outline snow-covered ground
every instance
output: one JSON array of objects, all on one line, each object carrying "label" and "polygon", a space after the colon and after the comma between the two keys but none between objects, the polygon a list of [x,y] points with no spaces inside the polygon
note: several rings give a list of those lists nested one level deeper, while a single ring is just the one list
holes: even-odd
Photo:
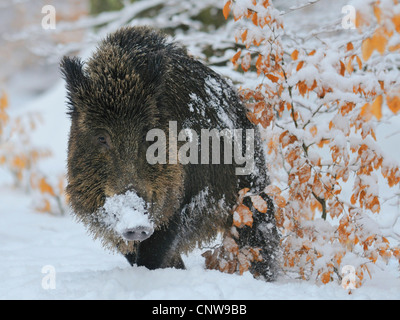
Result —
[{"label": "snow-covered ground", "polygon": [[[5,171],[1,171],[0,176],[0,299],[400,299],[400,282],[398,265],[393,262],[386,266],[377,266],[372,280],[368,280],[360,289],[353,290],[351,296],[337,283],[319,286],[313,281],[308,282],[295,280],[282,277],[272,284],[253,279],[250,274],[239,275],[230,275],[204,269],[204,262],[200,251],[196,251],[184,258],[188,270],[163,269],[151,271],[143,267],[131,267],[123,256],[106,252],[98,241],[93,241],[82,226],[75,221],[70,214],[60,217],[34,212],[31,195],[9,188],[10,180]],[[43,117],[43,125],[33,133],[32,140],[36,144],[46,146],[52,150],[54,156],[42,163],[42,170],[47,174],[57,174],[65,170],[66,143],[68,137],[69,121],[66,113],[64,83],[60,81],[46,93],[20,107],[12,109],[16,113],[31,111],[39,111]]]},{"label": "snow-covered ground", "polygon": [[7,299],[400,299],[400,280],[395,268],[377,274],[361,288],[353,291],[351,295],[335,283],[319,286],[311,282],[281,279],[273,283],[268,283],[253,279],[249,273],[242,276],[224,274],[217,271],[204,270],[202,259],[198,251],[185,258],[188,270],[164,269],[150,271],[143,267],[131,267],[122,256],[104,251],[99,242],[93,241],[86,233],[83,227],[75,222],[70,216],[57,217],[36,213],[30,210],[30,198],[18,192],[13,192],[3,188],[1,192],[0,231],[0,299]]}]

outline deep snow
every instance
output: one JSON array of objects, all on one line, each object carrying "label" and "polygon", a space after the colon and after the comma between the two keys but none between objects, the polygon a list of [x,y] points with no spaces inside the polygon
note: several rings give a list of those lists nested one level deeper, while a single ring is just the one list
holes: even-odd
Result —
[{"label": "deep snow", "polygon": [[[319,286],[312,281],[308,282],[281,277],[273,284],[254,279],[247,273],[242,276],[225,274],[204,269],[204,262],[199,249],[183,259],[188,270],[163,269],[151,271],[143,267],[131,267],[122,255],[111,253],[103,249],[99,241],[93,241],[82,225],[73,220],[71,213],[61,217],[35,212],[32,204],[33,196],[10,188],[10,177],[1,170],[0,184],[0,299],[400,299],[400,282],[398,266],[394,262],[386,266],[378,266],[372,280],[368,280],[362,288],[354,290],[350,296],[337,282]],[[42,171],[49,175],[64,172],[69,124],[66,113],[64,85],[61,81],[46,93],[21,107],[12,109],[16,114],[31,111],[39,111],[43,117],[43,125],[34,132],[32,139],[36,144],[46,146],[53,151],[54,157],[42,162]]]}]

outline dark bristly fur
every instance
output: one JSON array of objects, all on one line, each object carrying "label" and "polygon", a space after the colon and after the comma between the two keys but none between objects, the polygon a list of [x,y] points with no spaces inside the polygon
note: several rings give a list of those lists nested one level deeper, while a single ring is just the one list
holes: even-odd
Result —
[{"label": "dark bristly fur", "polygon": [[[72,119],[68,151],[68,193],[71,205],[76,215],[96,237],[101,238],[105,246],[117,250],[126,256],[130,263],[146,266],[151,269],[167,267],[185,268],[180,255],[192,249],[197,245],[214,240],[218,232],[229,231],[232,225],[231,209],[236,203],[239,190],[247,186],[255,193],[260,193],[268,183],[263,154],[258,131],[246,118],[245,109],[234,90],[216,73],[188,55],[185,49],[168,41],[160,32],[144,27],[125,27],[110,35],[101,43],[92,57],[84,64],[79,58],[64,57],[61,62],[61,69],[65,79],[68,93],[69,113]],[[190,128],[199,133],[201,129],[228,129],[227,121],[237,128],[255,130],[255,172],[244,176],[235,175],[235,164],[149,164],[146,160],[146,151],[150,143],[145,138],[149,129],[158,128],[168,134],[169,121],[177,121],[178,132],[183,128]],[[127,242],[104,226],[98,218],[98,209],[104,205],[106,197],[124,193],[131,188],[147,202],[152,204],[149,213],[155,224],[155,232],[150,238],[140,243]],[[240,246],[261,247],[264,261],[254,265],[252,270],[270,280],[275,276],[276,250],[278,241],[271,200],[267,199],[271,208],[267,214],[260,214],[253,208],[255,218],[253,228],[240,230]]]}]

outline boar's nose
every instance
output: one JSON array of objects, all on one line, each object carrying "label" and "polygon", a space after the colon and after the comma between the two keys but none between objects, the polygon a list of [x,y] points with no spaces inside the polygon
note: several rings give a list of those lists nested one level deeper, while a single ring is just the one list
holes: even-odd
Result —
[{"label": "boar's nose", "polygon": [[142,241],[147,239],[153,234],[154,230],[153,228],[144,226],[138,226],[138,227],[126,229],[122,234],[122,235],[125,240],[132,241]]}]

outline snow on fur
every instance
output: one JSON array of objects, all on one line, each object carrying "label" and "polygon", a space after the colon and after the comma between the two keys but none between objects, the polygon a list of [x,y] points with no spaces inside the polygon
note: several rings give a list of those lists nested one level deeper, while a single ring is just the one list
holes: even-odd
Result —
[{"label": "snow on fur", "polygon": [[104,205],[100,210],[100,220],[107,226],[116,232],[121,235],[125,230],[141,226],[142,227],[148,227],[153,228],[154,226],[147,213],[147,205],[143,199],[137,195],[137,193],[133,191],[127,191],[125,194],[117,195],[107,198]]}]

